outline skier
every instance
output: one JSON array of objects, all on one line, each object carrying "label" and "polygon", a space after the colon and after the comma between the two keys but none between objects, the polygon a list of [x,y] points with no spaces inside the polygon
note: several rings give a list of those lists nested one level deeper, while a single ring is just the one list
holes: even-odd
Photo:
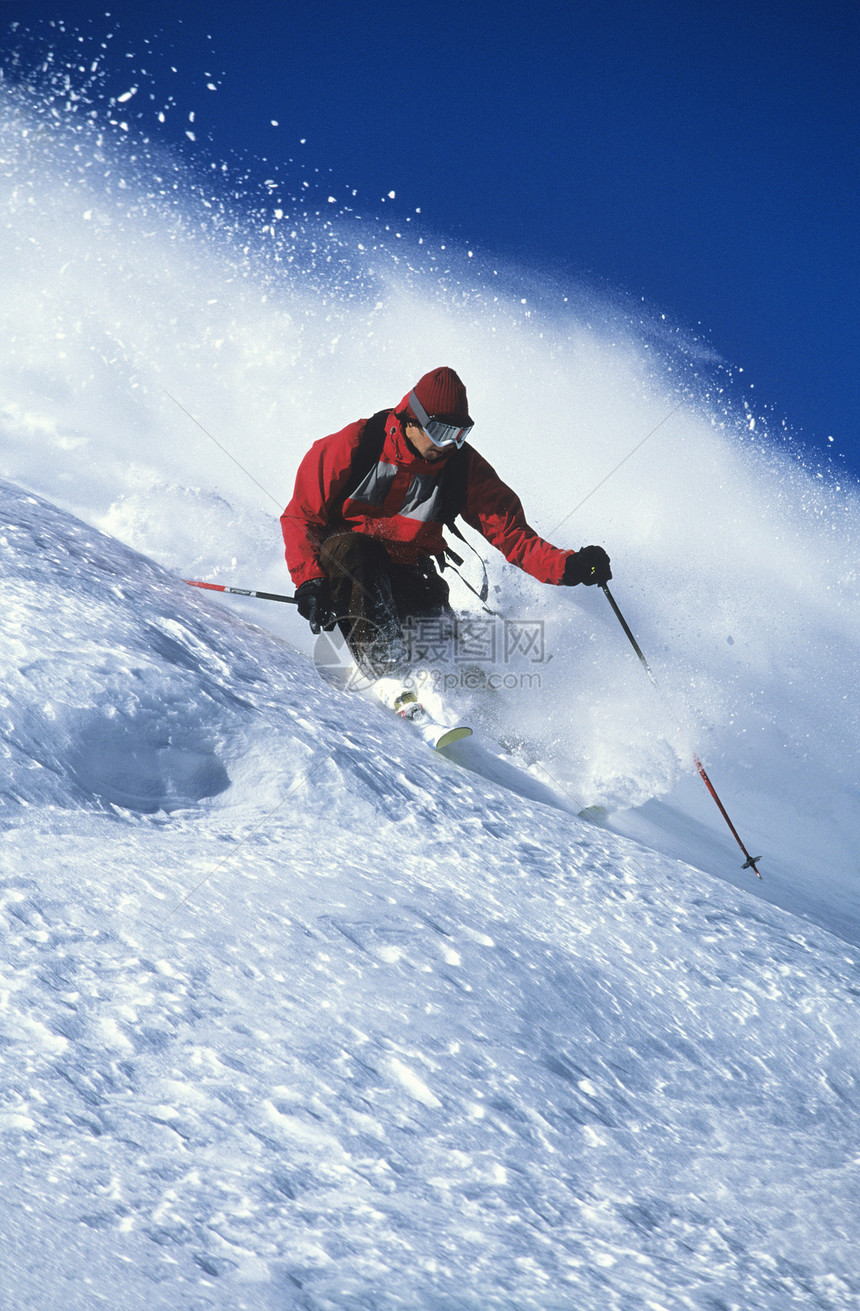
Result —
[{"label": "skier", "polygon": [[287,564],[296,587],[297,608],[315,634],[339,626],[359,667],[374,677],[403,673],[409,665],[409,645],[404,630],[416,620],[441,620],[454,625],[447,584],[434,565],[434,557],[442,563],[447,549],[442,526],[451,528],[458,513],[513,563],[542,582],[559,585],[602,584],[611,578],[609,556],[596,544],[574,551],[557,548],[536,534],[526,520],[520,499],[466,440],[473,427],[464,384],[453,369],[441,366],[425,374],[398,405],[315,442],[300,463],[293,497],[281,517]]}]

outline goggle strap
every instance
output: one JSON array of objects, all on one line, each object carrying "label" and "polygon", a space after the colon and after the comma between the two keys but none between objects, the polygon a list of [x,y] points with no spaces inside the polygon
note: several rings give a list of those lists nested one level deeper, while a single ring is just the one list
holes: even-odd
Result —
[{"label": "goggle strap", "polygon": [[409,400],[409,407],[417,417],[422,427],[426,428],[427,423],[430,421],[430,417],[417,397],[416,392],[413,390],[410,395]]},{"label": "goggle strap", "polygon": [[[427,413],[413,389],[410,395],[408,404],[423,428],[435,445],[439,446],[448,445],[462,446],[471,430],[471,425],[443,424],[442,420],[435,420]],[[437,442],[429,427],[434,424],[443,427],[453,435],[442,442]]]}]

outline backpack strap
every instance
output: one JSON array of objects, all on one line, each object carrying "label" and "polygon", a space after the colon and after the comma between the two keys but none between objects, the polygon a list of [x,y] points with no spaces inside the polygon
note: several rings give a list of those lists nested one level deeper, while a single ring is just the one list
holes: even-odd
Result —
[{"label": "backpack strap", "polygon": [[455,524],[455,520],[462,512],[465,505],[471,461],[472,449],[467,443],[453,452],[448,458],[444,476],[443,492],[442,523],[462,540],[465,540]]},{"label": "backpack strap", "polygon": [[446,555],[468,589],[473,592],[487,609],[486,603],[489,587],[486,565],[482,556],[471,544],[458,527],[455,521],[465,507],[473,451],[467,442],[449,456],[445,474],[442,521],[445,527],[471,550],[480,559],[482,570],[482,584],[479,591],[471,585],[456,566],[463,566],[463,560],[449,546],[441,558],[440,567],[444,568]]},{"label": "backpack strap", "polygon": [[349,474],[342,492],[329,504],[329,523],[335,523],[343,517],[343,508],[345,503],[379,460],[384,445],[386,421],[392,410],[387,408],[377,412],[365,422],[353,455]]}]

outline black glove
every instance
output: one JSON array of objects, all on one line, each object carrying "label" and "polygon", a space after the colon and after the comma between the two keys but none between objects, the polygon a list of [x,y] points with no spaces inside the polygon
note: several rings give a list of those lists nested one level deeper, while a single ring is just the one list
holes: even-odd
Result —
[{"label": "black glove", "polygon": [[602,586],[612,578],[609,556],[601,546],[591,545],[582,548],[567,559],[562,581],[563,585],[571,586],[581,584],[589,586],[597,584]]},{"label": "black glove", "polygon": [[299,614],[308,621],[313,634],[319,634],[321,630],[332,631],[338,619],[332,601],[328,580],[324,578],[316,578],[303,583],[296,591],[295,595]]}]

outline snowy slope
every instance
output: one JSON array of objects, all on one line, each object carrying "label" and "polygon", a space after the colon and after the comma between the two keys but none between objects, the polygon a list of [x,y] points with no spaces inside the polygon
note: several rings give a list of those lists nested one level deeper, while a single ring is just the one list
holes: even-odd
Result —
[{"label": "snowy slope", "polygon": [[[858,490],[790,458],[722,399],[720,370],[689,337],[579,293],[568,297],[346,223],[235,212],[87,102],[3,86],[0,111],[4,224],[0,228],[0,604],[0,909],[4,930],[0,952],[0,1305],[21,1308],[503,1309],[850,1308],[858,1303],[858,896]],[[469,704],[490,778],[432,755],[402,722],[317,677],[310,639],[289,607],[221,603],[182,585],[181,576],[285,590],[276,518],[308,441],[401,395],[424,369],[445,361],[467,378],[478,443],[524,498],[533,523],[562,546],[604,540],[614,557],[614,591],[666,689],[656,698],[600,596],[542,588],[491,558],[492,596],[507,622],[542,625],[544,660],[489,666],[514,679],[498,696]],[[699,751],[765,875],[758,886],[689,764]],[[575,818],[590,803],[609,805],[612,831]]]},{"label": "snowy slope", "polygon": [[431,754],[399,719],[310,678],[307,660],[279,641],[230,617],[142,558],[45,503],[3,487],[3,741],[2,1208],[4,1306],[349,1308],[356,1307],[850,1307],[860,1293],[855,1259],[860,1195],[856,954],[836,939],[686,866],[495,786]]}]

